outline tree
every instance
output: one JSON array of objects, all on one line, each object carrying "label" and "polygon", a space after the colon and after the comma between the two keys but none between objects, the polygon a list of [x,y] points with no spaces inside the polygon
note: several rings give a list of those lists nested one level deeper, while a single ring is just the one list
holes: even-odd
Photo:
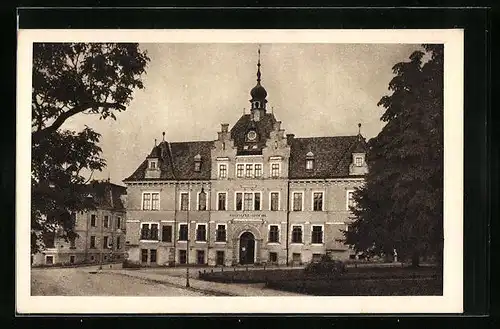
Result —
[{"label": "tree", "polygon": [[44,247],[43,240],[44,235],[55,233],[58,227],[62,227],[63,231],[60,235],[66,239],[73,239],[77,235],[73,232],[74,212],[95,208],[95,202],[85,196],[85,184],[89,181],[83,176],[82,171],[101,171],[106,165],[105,160],[100,156],[102,150],[98,145],[101,135],[88,126],[79,132],[61,129],[62,124],[75,115],[98,115],[100,119],[112,118],[116,119],[115,113],[125,111],[132,98],[133,90],[144,88],[142,80],[149,58],[146,52],[141,50],[137,44],[93,43],[34,43],[33,48],[32,120],[31,247],[33,254]]},{"label": "tree", "polygon": [[368,142],[367,160],[369,168],[365,184],[356,190],[353,196],[356,205],[351,208],[355,221],[349,231],[344,233],[346,237],[346,243],[353,246],[356,251],[390,255],[396,248],[399,258],[407,260],[411,259],[413,265],[418,266],[420,256],[433,256],[442,262],[443,239],[443,45],[422,45],[425,51],[415,51],[410,57],[410,61],[396,64],[393,68],[394,76],[389,85],[392,94],[383,97],[378,104],[387,109],[380,119],[387,123],[379,134]]}]

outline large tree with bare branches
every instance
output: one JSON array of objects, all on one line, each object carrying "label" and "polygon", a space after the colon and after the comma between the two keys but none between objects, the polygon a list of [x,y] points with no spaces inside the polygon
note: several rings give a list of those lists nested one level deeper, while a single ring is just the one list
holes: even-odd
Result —
[{"label": "large tree with bare branches", "polygon": [[100,171],[107,165],[101,155],[99,144],[100,134],[87,126],[79,132],[62,129],[64,123],[73,116],[86,114],[97,115],[101,119],[111,118],[116,119],[115,113],[125,111],[131,99],[134,90],[144,88],[142,80],[149,59],[146,52],[140,49],[138,44],[92,43],[35,43],[33,47],[32,122],[32,153],[31,248],[33,254],[45,246],[42,238],[45,234],[54,232],[58,226],[63,228],[61,236],[67,239],[73,238],[75,234],[72,230],[72,213],[94,207],[93,203],[85,198],[82,188],[90,178],[83,175],[85,171]]}]

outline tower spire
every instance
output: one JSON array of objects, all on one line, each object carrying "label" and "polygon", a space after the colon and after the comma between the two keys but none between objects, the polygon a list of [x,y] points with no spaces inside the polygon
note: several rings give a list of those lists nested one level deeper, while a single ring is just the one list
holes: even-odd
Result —
[{"label": "tower spire", "polygon": [[257,68],[258,66],[257,75],[257,80],[258,84],[260,84],[261,78],[260,65],[261,67],[260,58],[260,49],[261,47],[259,43],[258,52],[258,59]]}]

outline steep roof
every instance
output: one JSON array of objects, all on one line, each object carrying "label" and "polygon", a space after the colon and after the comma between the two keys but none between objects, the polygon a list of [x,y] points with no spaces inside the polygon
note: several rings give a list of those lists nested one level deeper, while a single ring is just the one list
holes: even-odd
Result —
[{"label": "steep roof", "polygon": [[[266,141],[270,136],[270,133],[273,129],[274,125],[277,121],[272,113],[265,113],[260,119],[259,121],[253,121],[250,114],[243,114],[230,131],[231,137],[234,141],[234,145],[237,147],[237,155],[261,154],[262,149],[265,145]],[[250,129],[254,129],[258,136],[257,149],[251,149],[245,150],[243,145],[249,145],[246,141],[246,134]]]},{"label": "steep roof", "polygon": [[127,194],[125,186],[118,185],[105,181],[93,181],[85,187],[85,193],[90,193],[97,204],[97,208],[102,208],[118,210],[124,210],[125,206],[122,201],[121,197]]},{"label": "steep roof", "polygon": [[[291,149],[289,167],[289,178],[293,179],[306,178],[323,178],[344,177],[349,176],[349,166],[351,162],[351,154],[355,148],[357,149],[361,148],[366,149],[366,141],[358,136],[337,136],[335,137],[321,137],[299,138],[293,138],[291,142]],[[312,170],[306,170],[305,165],[308,152],[312,152],[314,156],[314,166]]]},{"label": "steep roof", "polygon": [[[164,141],[151,150],[151,154],[156,154],[159,159],[160,176],[157,180],[206,180],[210,179],[211,167],[211,149],[213,146],[213,141],[168,142]],[[141,163],[134,173],[123,181],[129,181],[144,180],[148,163],[147,159]],[[197,155],[201,155],[201,166],[199,172],[195,171],[194,164],[194,160]],[[160,151],[154,151],[157,147]],[[149,177],[148,180],[155,180]]]}]

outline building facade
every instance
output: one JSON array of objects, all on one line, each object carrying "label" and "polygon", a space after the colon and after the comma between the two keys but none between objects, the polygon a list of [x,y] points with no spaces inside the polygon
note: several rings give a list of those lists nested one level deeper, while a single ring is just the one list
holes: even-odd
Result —
[{"label": "building facade", "polygon": [[76,237],[68,242],[61,238],[62,228],[44,236],[44,240],[46,249],[42,252],[32,256],[32,265],[66,265],[86,263],[93,263],[97,264],[123,260],[125,251],[126,215],[125,207],[126,197],[126,188],[106,181],[94,181],[87,186],[84,196],[94,199],[97,209],[73,213],[72,218]]},{"label": "building facade", "polygon": [[124,180],[127,187],[127,256],[130,261],[144,266],[190,264],[230,266],[240,264],[302,264],[318,258],[327,253],[340,260],[352,257],[353,252],[344,243],[343,231],[349,228],[351,214],[349,210],[353,190],[362,184],[368,167],[365,161],[366,142],[360,133],[349,136],[298,138],[291,134],[286,134],[279,121],[267,109],[267,92],[261,84],[260,60],[257,72],[257,85],[251,89],[251,112],[243,114],[230,130],[228,124],[222,124],[216,141],[169,142],[164,139],[155,144],[149,155],[133,174]]}]

